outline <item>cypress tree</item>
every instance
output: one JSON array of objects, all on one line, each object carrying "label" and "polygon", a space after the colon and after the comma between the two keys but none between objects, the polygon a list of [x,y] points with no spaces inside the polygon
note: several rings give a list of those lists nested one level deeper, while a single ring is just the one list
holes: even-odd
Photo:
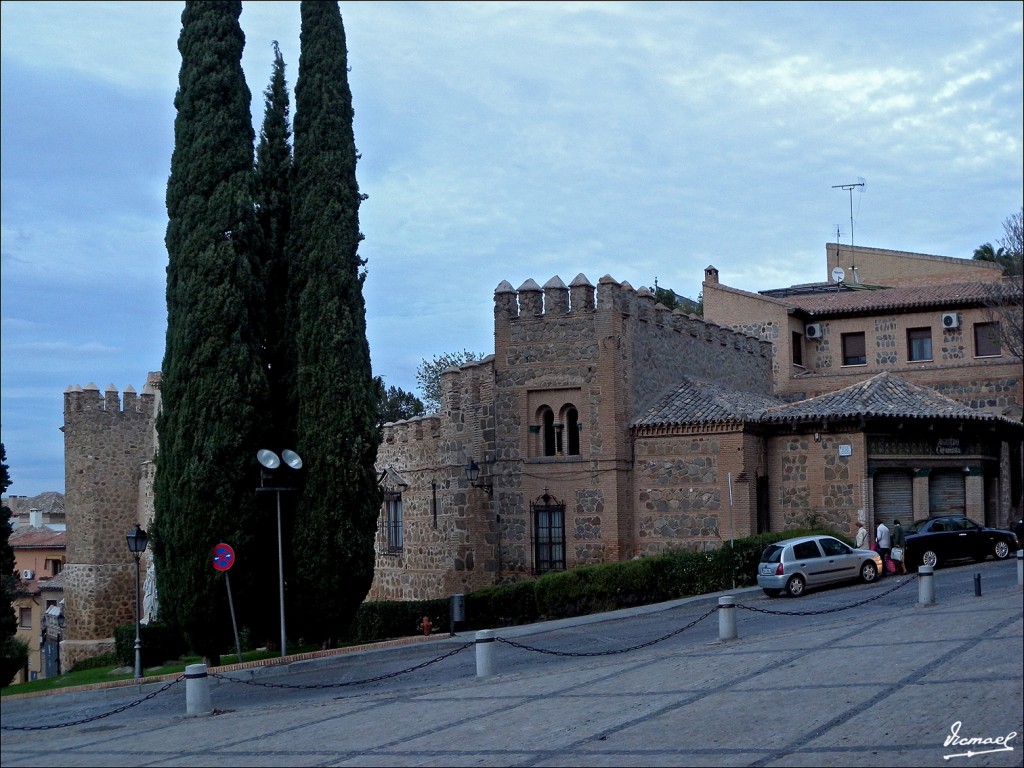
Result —
[{"label": "cypress tree", "polygon": [[291,210],[289,194],[292,162],[290,141],[289,98],[285,76],[285,64],[278,44],[274,41],[274,64],[270,82],[264,93],[265,113],[256,153],[255,182],[256,208],[262,236],[261,275],[265,293],[264,355],[270,390],[271,424],[277,450],[294,446],[294,415],[286,408],[288,392],[294,384],[294,361],[288,357],[291,346],[285,334],[288,274],[285,248],[290,227]]},{"label": "cypress tree", "polygon": [[230,574],[236,605],[245,616],[258,570],[274,572],[251,556],[258,530],[274,530],[257,516],[255,453],[262,443],[267,387],[260,351],[262,299],[258,259],[259,229],[254,210],[251,98],[240,63],[245,39],[239,24],[241,2],[189,0],[185,5],[178,45],[182,59],[176,103],[175,141],[166,196],[169,221],[166,233],[168,322],[161,383],[162,409],[157,418],[159,445],[156,462],[153,550],[156,559],[162,619],[183,628],[194,651],[215,660],[230,645],[231,625],[222,575],[212,568],[210,552],[222,541],[234,547],[237,561]]},{"label": "cypress tree", "polygon": [[345,630],[372,583],[374,555],[373,544],[381,498],[374,467],[379,439],[377,423],[377,392],[371,370],[362,291],[365,262],[358,256],[360,195],[355,172],[357,159],[344,27],[337,2],[302,0],[300,7],[301,21],[299,69],[295,92],[293,203],[289,244],[290,268],[289,331],[294,333],[298,365],[294,400],[298,419],[298,450],[304,461],[304,483],[295,514],[294,556],[303,566],[296,571],[298,615],[307,638],[336,638]]},{"label": "cypress tree", "polygon": [[[18,576],[15,570],[16,558],[9,541],[12,528],[10,521],[12,517],[12,510],[4,504],[0,509],[0,653],[5,655],[8,650],[7,641],[16,635],[18,623],[13,607],[18,581]],[[6,493],[11,483],[4,444],[0,442],[0,496]],[[0,680],[0,685],[7,685],[9,678]],[[0,675],[6,674],[6,667],[0,666],[3,671]]]}]

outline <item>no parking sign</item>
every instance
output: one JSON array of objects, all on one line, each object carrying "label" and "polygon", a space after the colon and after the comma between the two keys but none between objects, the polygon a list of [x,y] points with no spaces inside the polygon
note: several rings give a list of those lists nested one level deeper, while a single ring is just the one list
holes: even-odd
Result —
[{"label": "no parking sign", "polygon": [[235,559],[233,548],[224,542],[215,546],[213,553],[213,565],[216,570],[221,571],[226,571],[232,567]]}]

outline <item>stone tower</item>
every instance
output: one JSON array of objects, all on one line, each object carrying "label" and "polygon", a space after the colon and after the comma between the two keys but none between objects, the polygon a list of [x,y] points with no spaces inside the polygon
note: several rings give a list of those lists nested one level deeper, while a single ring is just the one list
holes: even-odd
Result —
[{"label": "stone tower", "polygon": [[[125,536],[138,522],[145,528],[152,518],[151,492],[152,462],[155,452],[155,416],[159,401],[159,373],[151,373],[140,396],[129,384],[121,397],[113,384],[102,394],[95,384],[68,387],[64,394],[65,477],[66,489],[65,505],[68,540],[65,585],[67,631],[61,649],[62,667],[68,670],[75,662],[112,650],[115,627],[135,621],[135,591],[136,565],[127,545]],[[142,562],[143,573],[148,563]]]}]

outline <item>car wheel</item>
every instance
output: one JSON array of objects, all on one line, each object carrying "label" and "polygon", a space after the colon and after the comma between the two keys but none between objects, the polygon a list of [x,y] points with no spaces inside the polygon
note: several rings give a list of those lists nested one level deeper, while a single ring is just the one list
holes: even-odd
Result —
[{"label": "car wheel", "polygon": [[921,564],[930,566],[934,568],[938,566],[938,558],[936,553],[931,550],[926,550],[922,555],[921,560]]},{"label": "car wheel", "polygon": [[792,597],[798,597],[803,594],[805,587],[805,583],[803,577],[795,575],[786,583],[786,592]]},{"label": "car wheel", "polygon": [[782,589],[772,588],[763,588],[764,593],[769,597],[777,597],[780,593]]},{"label": "car wheel", "polygon": [[870,583],[876,580],[878,573],[876,565],[872,561],[868,561],[862,564],[860,574],[862,581],[866,583]]},{"label": "car wheel", "polygon": [[998,541],[995,545],[993,553],[995,558],[998,560],[1006,559],[1010,553],[1009,545],[1004,541]]}]

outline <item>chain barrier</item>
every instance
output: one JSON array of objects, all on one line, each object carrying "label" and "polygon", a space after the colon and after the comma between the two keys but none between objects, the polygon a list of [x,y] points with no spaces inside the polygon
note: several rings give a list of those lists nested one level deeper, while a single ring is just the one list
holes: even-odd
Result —
[{"label": "chain barrier", "polygon": [[127,710],[153,698],[185,679],[184,674],[169,682],[151,694],[110,711],[78,720],[69,722],[45,725],[29,726],[0,726],[0,730],[19,731],[38,731],[79,725],[105,718]]},{"label": "chain barrier", "polygon": [[475,645],[475,640],[464,644],[451,651],[433,659],[406,669],[366,679],[335,683],[299,684],[283,684],[243,680],[226,676],[220,673],[210,673],[209,676],[225,681],[268,688],[289,689],[328,689],[377,682],[413,672],[444,660],[457,654]]},{"label": "chain barrier", "polygon": [[907,586],[918,578],[918,574],[914,573],[891,588],[866,599],[840,607],[810,611],[783,611],[760,608],[749,605],[737,603],[736,607],[753,612],[776,615],[799,616],[808,616],[819,615],[843,611],[864,605],[879,599]]},{"label": "chain barrier", "polygon": [[[427,667],[459,654],[476,644],[475,640],[463,644],[440,656],[405,669],[364,679],[337,683],[291,684],[262,682],[235,678],[219,673],[209,673],[209,676],[224,681],[267,688],[288,689],[330,689],[378,682],[398,677]],[[709,610],[683,627],[650,641],[619,649],[586,652],[576,651],[558,651],[531,646],[500,637],[494,637],[495,641],[515,648],[554,656],[569,657],[601,657],[631,652],[652,646],[679,635],[695,626],[717,611],[722,606],[716,605]],[[889,589],[863,600],[839,607],[809,611],[784,611],[762,608],[736,602],[735,607],[758,613],[791,616],[810,616],[839,612],[862,606],[879,599],[907,586],[918,579],[918,574],[912,574]],[[120,713],[151,699],[184,680],[186,676],[182,675],[147,696],[107,712],[70,722],[46,725],[28,726],[0,726],[0,730],[17,731],[36,731],[80,725]]]},{"label": "chain barrier", "polygon": [[624,653],[649,647],[678,635],[696,625],[718,610],[717,605],[687,625],[661,637],[651,641],[625,648],[620,649],[592,652],[571,652],[557,651],[539,648],[517,643],[511,640],[495,636],[495,641],[521,649],[555,656],[576,657],[593,657],[606,656]]}]

